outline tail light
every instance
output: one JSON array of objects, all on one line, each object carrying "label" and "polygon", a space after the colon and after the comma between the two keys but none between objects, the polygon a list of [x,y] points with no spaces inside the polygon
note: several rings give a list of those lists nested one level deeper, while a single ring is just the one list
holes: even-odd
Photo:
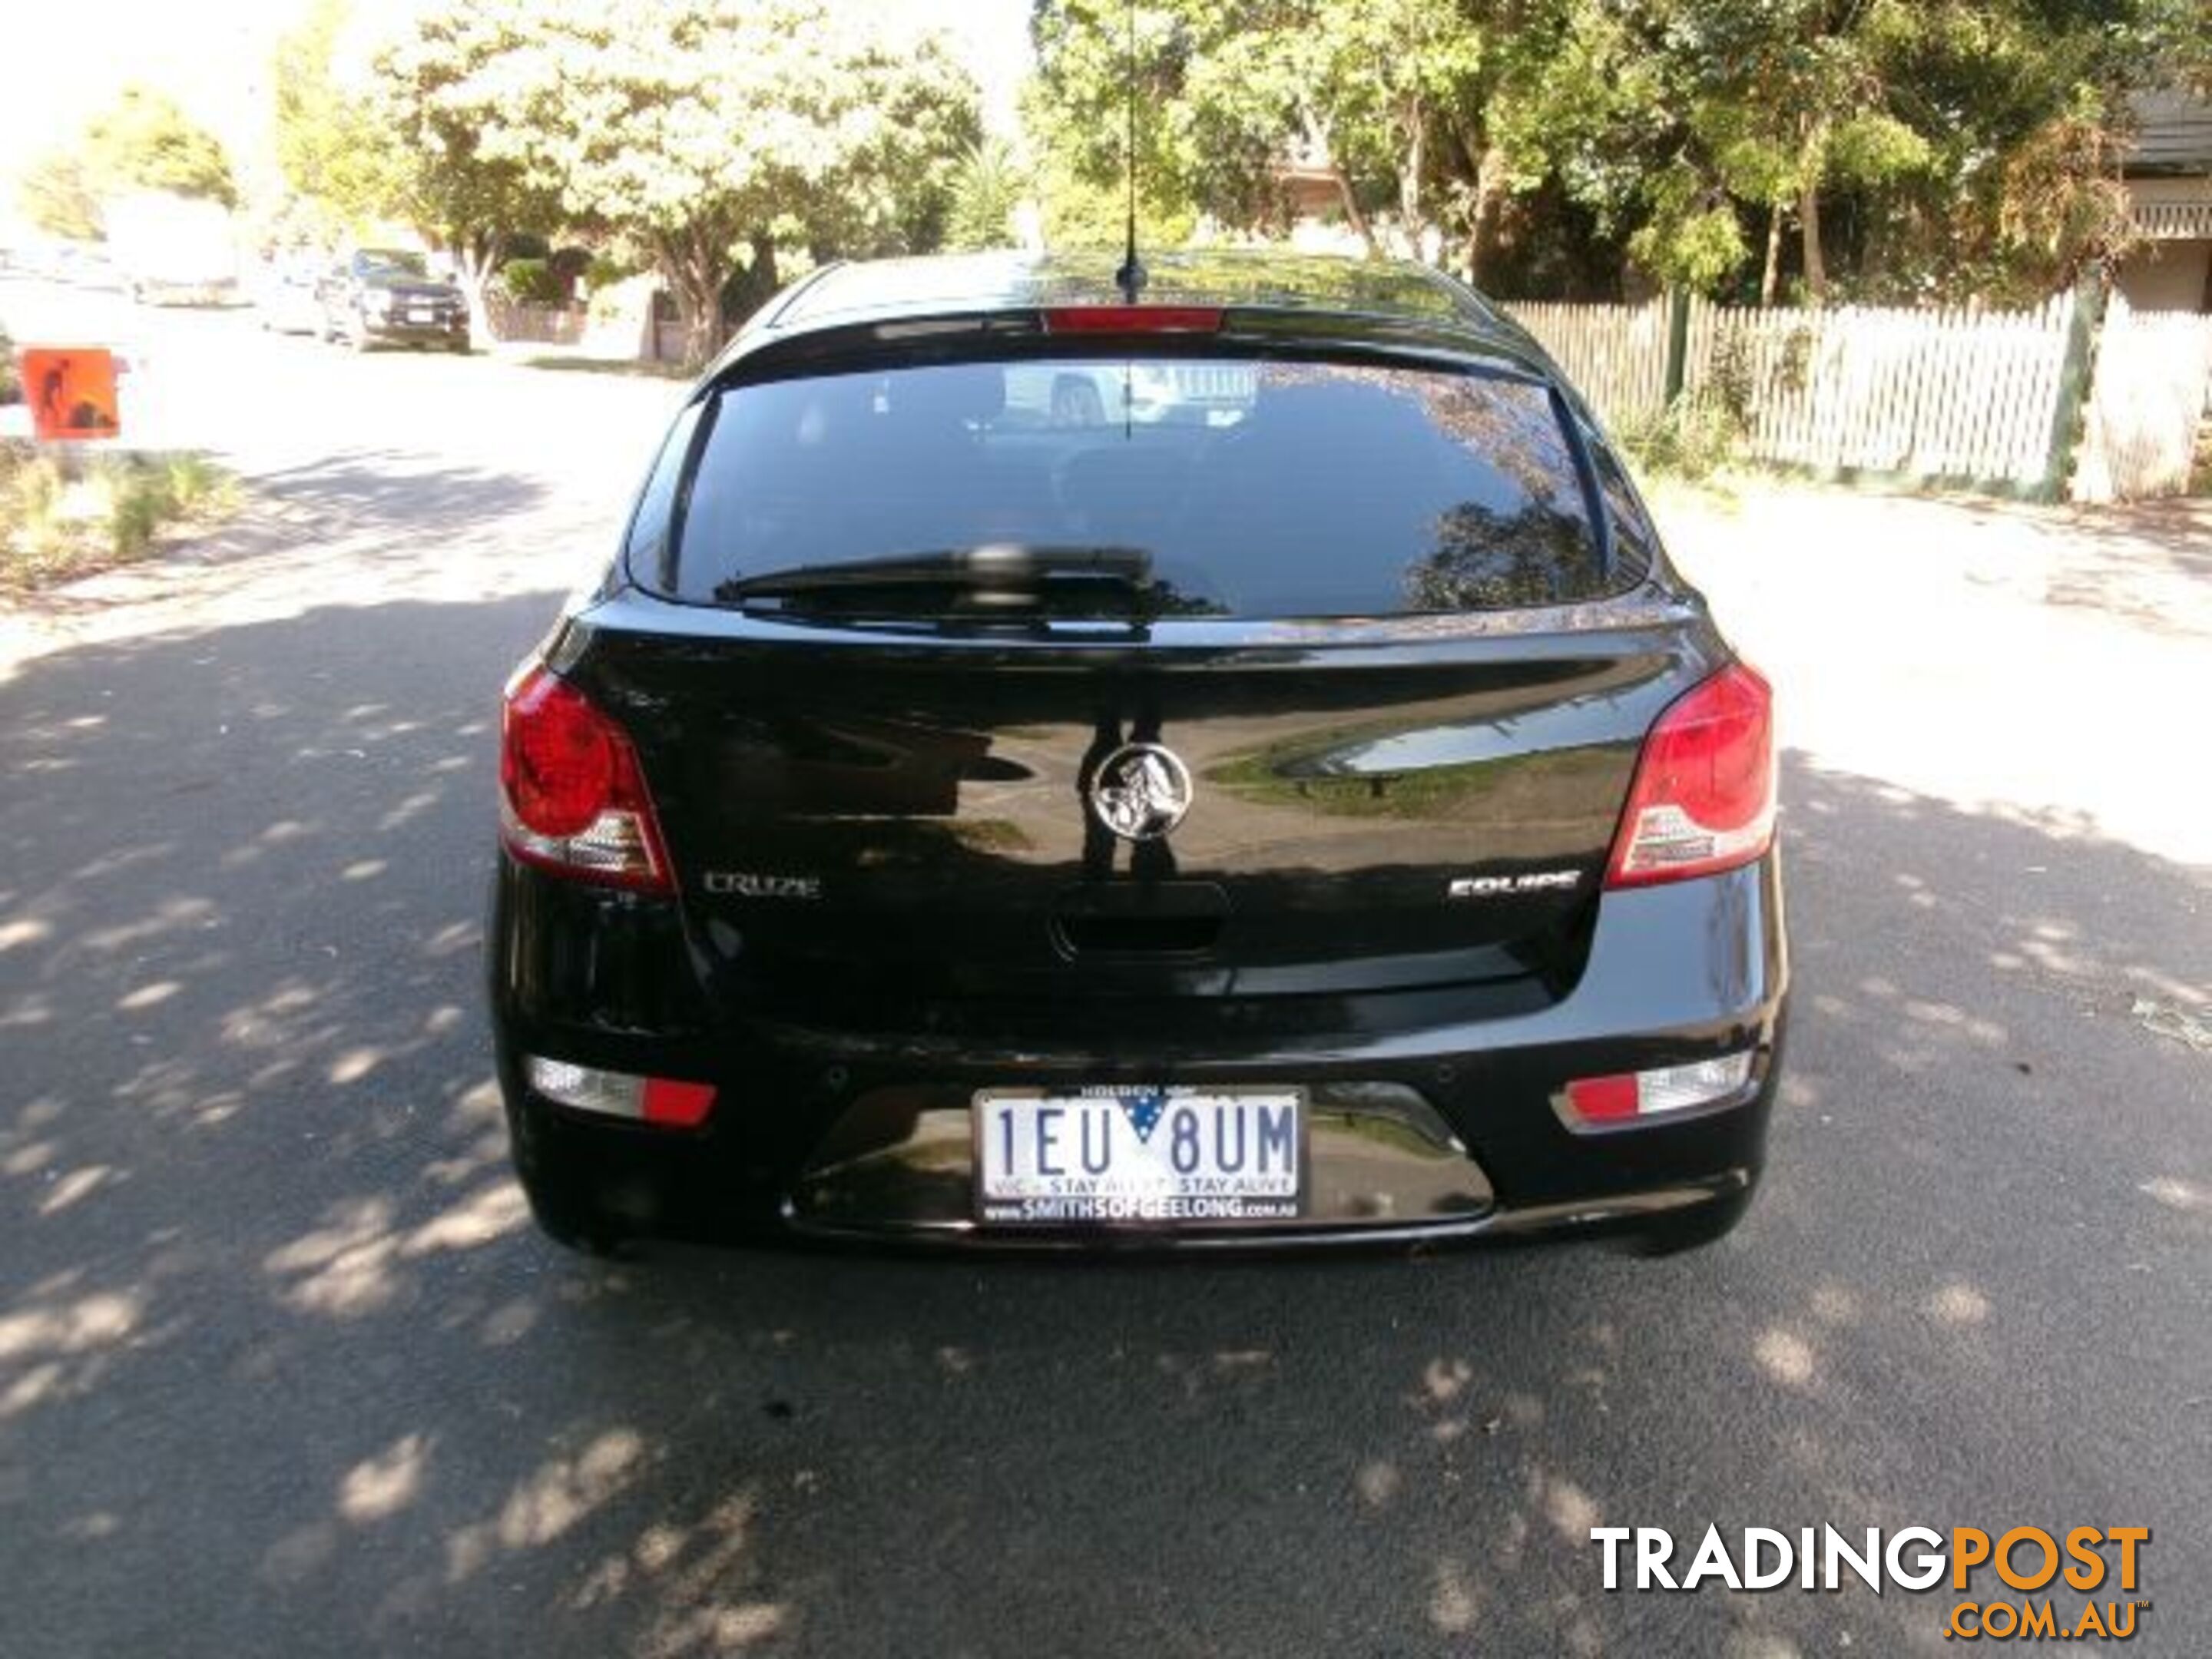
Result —
[{"label": "tail light", "polygon": [[1741,663],[1724,668],[1678,699],[1663,712],[1645,739],[1610,861],[1606,885],[1618,889],[1708,875],[1751,863],[1765,854],[1771,844],[1776,806],[1770,687],[1760,675]]},{"label": "tail light", "polygon": [[503,711],[501,773],[502,836],[517,859],[580,880],[660,893],[671,891],[670,867],[634,750],[623,731],[574,687],[533,662],[509,683]]},{"label": "tail light", "polygon": [[1716,1059],[1638,1072],[1578,1079],[1566,1084],[1564,1092],[1568,1127],[1578,1128],[1624,1123],[1711,1105],[1745,1093],[1751,1078],[1753,1054],[1747,1049]]},{"label": "tail light", "polygon": [[532,1088],[556,1103],[574,1109],[620,1117],[667,1127],[696,1127],[704,1123],[713,1109],[716,1092],[713,1085],[619,1073],[535,1056],[526,1056],[524,1071]]}]

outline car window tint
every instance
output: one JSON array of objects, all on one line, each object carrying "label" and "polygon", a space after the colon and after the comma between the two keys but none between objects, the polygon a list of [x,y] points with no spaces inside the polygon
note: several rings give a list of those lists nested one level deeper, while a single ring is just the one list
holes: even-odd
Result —
[{"label": "car window tint", "polygon": [[1152,554],[1153,574],[1197,613],[1255,617],[1433,612],[1575,601],[1621,585],[1601,560],[1573,453],[1547,389],[1504,376],[1334,363],[1158,358],[963,364],[816,377],[738,388],[723,395],[690,482],[673,565],[633,564],[635,577],[683,599],[707,600],[720,583],[768,570],[1001,542],[1137,546]]},{"label": "car window tint", "polygon": [[1640,576],[1649,572],[1654,562],[1658,544],[1657,535],[1624,470],[1610,447],[1595,434],[1585,434],[1585,439],[1609,519],[1615,545],[1615,560],[1625,574]]},{"label": "car window tint", "polygon": [[673,520],[678,485],[703,406],[691,403],[679,413],[664,442],[634,511],[625,549],[635,570],[653,574],[647,579],[665,583],[670,570],[668,537]]}]

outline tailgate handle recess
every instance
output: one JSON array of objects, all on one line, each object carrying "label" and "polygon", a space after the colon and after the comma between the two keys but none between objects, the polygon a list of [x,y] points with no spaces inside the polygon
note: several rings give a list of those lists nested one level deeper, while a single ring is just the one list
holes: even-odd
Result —
[{"label": "tailgate handle recess", "polygon": [[1226,891],[1216,884],[1195,882],[1128,882],[1085,885],[1064,893],[1055,904],[1051,922],[1056,945],[1070,957],[1200,955],[1213,948],[1231,908]]}]

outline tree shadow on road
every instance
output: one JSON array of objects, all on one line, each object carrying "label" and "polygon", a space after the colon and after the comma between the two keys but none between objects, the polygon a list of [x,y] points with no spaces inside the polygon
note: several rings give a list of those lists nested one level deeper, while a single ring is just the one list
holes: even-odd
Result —
[{"label": "tree shadow on road", "polygon": [[10,1653],[509,1650],[540,1655],[1068,1651],[1133,1644],[1167,1653],[1697,1652],[1937,1651],[1947,1602],[1938,1596],[1602,1593],[1591,1525],[1666,1525],[1690,1548],[1705,1526],[2151,1523],[2153,1589],[2207,1574],[2208,1471],[2173,1451],[2202,1435],[2203,1321],[2212,1193],[2202,1132],[2203,1059],[2132,1021],[2134,1002],[2203,989],[2203,878],[2065,826],[1981,816],[1793,763],[1788,784],[1797,1015],[1768,1189],[1740,1232],[1707,1253],[1651,1264],[1578,1250],[1261,1264],[989,1264],[663,1249],[618,1267],[568,1258],[531,1231],[507,1172],[478,994],[498,682],[552,612],[538,592],[474,605],[378,604],[59,653],[0,689],[6,866],[0,886],[0,1577],[12,1587]]},{"label": "tree shadow on road", "polygon": [[12,616],[0,610],[0,685],[21,672],[21,658],[68,648],[72,641],[111,644],[136,637],[216,639],[234,632],[238,623],[296,617],[310,606],[362,606],[422,597],[451,600],[501,597],[579,581],[605,560],[613,533],[605,502],[558,496],[536,480],[506,471],[453,464],[417,451],[383,450],[344,453],[254,477],[235,518],[207,534],[164,548],[159,557],[114,567],[88,579],[21,598]]}]

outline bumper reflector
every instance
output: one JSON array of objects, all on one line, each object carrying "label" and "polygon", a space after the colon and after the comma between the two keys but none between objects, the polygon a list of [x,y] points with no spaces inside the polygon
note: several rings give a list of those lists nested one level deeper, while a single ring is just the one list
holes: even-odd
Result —
[{"label": "bumper reflector", "polygon": [[1627,1122],[1709,1104],[1741,1092],[1749,1079],[1753,1054],[1748,1051],[1680,1066],[1574,1080],[1566,1085],[1565,1096],[1571,1119],[1584,1125]]},{"label": "bumper reflector", "polygon": [[574,1109],[668,1127],[695,1127],[704,1121],[712,1109],[716,1091],[711,1085],[667,1079],[642,1077],[532,1056],[526,1058],[525,1073],[531,1089],[550,1100]]}]

